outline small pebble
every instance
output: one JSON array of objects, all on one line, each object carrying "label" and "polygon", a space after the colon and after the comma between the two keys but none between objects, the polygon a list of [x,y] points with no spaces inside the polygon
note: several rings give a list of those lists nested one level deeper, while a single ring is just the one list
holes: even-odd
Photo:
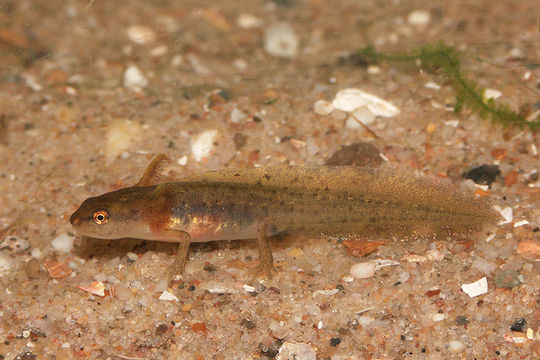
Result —
[{"label": "small pebble", "polygon": [[249,29],[259,27],[262,25],[262,20],[259,18],[251,14],[245,13],[240,13],[238,17],[236,23],[240,28],[245,29]]},{"label": "small pebble", "polygon": [[363,279],[372,277],[375,273],[376,264],[373,262],[366,262],[362,263],[358,263],[353,265],[350,270],[350,275],[355,278],[358,279]]},{"label": "small pebble", "polygon": [[365,106],[375,116],[392,117],[400,113],[399,109],[392,104],[372,94],[356,88],[348,88],[338,92],[332,102],[332,106],[337,109],[347,112],[353,112],[358,109]]},{"label": "small pebble", "polygon": [[143,132],[142,126],[137,122],[126,119],[115,119],[109,125],[106,134],[106,143],[105,154],[109,160],[115,159],[124,152],[128,150],[132,145],[141,139]]},{"label": "small pebble", "polygon": [[510,326],[510,330],[512,331],[519,332],[523,332],[523,331],[527,325],[527,321],[523,318],[518,318],[520,319],[516,319],[512,325]]},{"label": "small pebble", "polygon": [[36,279],[39,276],[40,272],[40,264],[38,260],[34,258],[31,258],[26,265],[25,272],[28,278],[32,279]]},{"label": "small pebble", "polygon": [[346,121],[345,126],[347,129],[352,130],[357,130],[362,128],[361,124],[353,117],[351,116],[349,116]]},{"label": "small pebble", "polygon": [[496,177],[501,175],[501,171],[497,165],[484,165],[486,164],[476,167],[462,174],[462,177],[466,179],[472,179],[475,183],[483,185],[487,185],[489,186],[495,181]]},{"label": "small pebble", "polygon": [[445,319],[445,315],[443,314],[437,313],[433,315],[433,321],[436,322],[443,321]]},{"label": "small pebble", "polygon": [[192,140],[191,144],[191,148],[194,159],[199,162],[205,158],[209,156],[214,146],[214,142],[216,141],[218,135],[218,131],[214,129],[205,131]]},{"label": "small pebble", "polygon": [[459,325],[465,325],[469,322],[467,318],[465,316],[459,315],[456,318],[456,323]]},{"label": "small pebble", "polygon": [[82,285],[78,286],[79,289],[97,296],[104,297],[105,295],[105,289],[104,284],[100,281],[95,281],[87,285]]},{"label": "small pebble", "polygon": [[461,342],[456,340],[453,340],[449,342],[448,346],[450,351],[456,353],[461,352],[465,349],[465,345]]},{"label": "small pebble", "polygon": [[246,118],[246,116],[242,111],[237,108],[235,108],[231,111],[230,120],[233,123],[239,123]]},{"label": "small pebble", "polygon": [[334,109],[334,108],[331,103],[325,100],[317,100],[314,104],[314,112],[319,115],[327,115],[331,113]]},{"label": "small pebble", "polygon": [[316,352],[309,344],[303,343],[284,342],[280,348],[278,353],[275,359],[278,360],[316,360]]},{"label": "small pebble", "polygon": [[69,235],[65,233],[63,233],[51,241],[51,244],[54,249],[59,252],[64,253],[69,253],[73,248],[74,237]]},{"label": "small pebble", "polygon": [[126,255],[127,257],[130,262],[134,262],[138,260],[139,259],[138,255],[132,252],[128,252]]},{"label": "small pebble", "polygon": [[511,223],[513,220],[513,210],[511,207],[507,207],[503,209],[502,209],[497,205],[496,204],[493,208],[499,212],[503,219],[498,223],[498,225],[502,225],[504,224]]},{"label": "small pebble", "polygon": [[330,345],[334,347],[338,345],[342,342],[342,339],[340,338],[331,338],[330,343]]},{"label": "small pebble", "polygon": [[494,99],[494,100],[502,96],[502,93],[500,91],[493,89],[488,88],[487,90],[486,88],[483,95],[485,99]]},{"label": "small pebble", "polygon": [[514,270],[509,270],[505,271],[499,271],[495,276],[494,283],[495,281],[495,286],[498,288],[512,288],[520,285],[522,283],[519,279],[519,272],[518,272]]},{"label": "small pebble", "polygon": [[470,297],[474,297],[487,293],[488,289],[488,285],[486,277],[484,277],[474,283],[464,284],[461,286],[462,290]]},{"label": "small pebble", "polygon": [[30,254],[33,258],[38,259],[39,259],[43,256],[41,250],[38,248],[33,248],[32,250],[31,248]]},{"label": "small pebble", "polygon": [[367,106],[362,106],[354,111],[351,115],[359,122],[364,125],[368,126],[374,123],[376,118],[376,116],[371,112]]},{"label": "small pebble", "polygon": [[136,91],[140,91],[148,85],[148,81],[143,73],[138,67],[134,65],[130,65],[126,70],[124,74],[124,78],[123,83],[126,88]]},{"label": "small pebble", "polygon": [[157,37],[155,31],[151,28],[147,26],[137,25],[132,25],[127,28],[127,36],[133,43],[141,45],[147,44],[155,41]]},{"label": "small pebble", "polygon": [[409,13],[409,14],[407,18],[407,22],[411,25],[418,26],[424,26],[429,24],[431,20],[431,15],[429,11],[425,10],[414,10]]},{"label": "small pebble", "polygon": [[330,158],[326,161],[325,165],[332,166],[353,166],[374,168],[379,166],[382,162],[379,149],[370,143],[355,143],[343,147],[330,156]]},{"label": "small pebble", "polygon": [[372,324],[375,320],[375,318],[368,316],[363,315],[358,318],[358,323],[362,326],[368,326]]},{"label": "small pebble", "polygon": [[235,148],[238,150],[242,148],[246,145],[247,141],[247,136],[241,133],[235,133],[233,139],[234,145],[235,143]]},{"label": "small pebble", "polygon": [[0,252],[0,276],[4,276],[6,275],[14,269],[15,264],[13,260],[7,255]]},{"label": "small pebble", "polygon": [[178,298],[173,294],[168,291],[165,291],[160,295],[159,300],[166,301],[178,301]]},{"label": "small pebble", "polygon": [[280,23],[267,28],[264,35],[264,48],[266,52],[273,56],[285,58],[293,58],[298,54],[299,50],[300,41],[293,28],[288,23]]}]

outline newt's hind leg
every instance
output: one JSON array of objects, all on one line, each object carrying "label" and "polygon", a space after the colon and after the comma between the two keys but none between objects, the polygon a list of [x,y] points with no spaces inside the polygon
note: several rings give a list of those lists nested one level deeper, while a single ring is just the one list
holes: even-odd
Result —
[{"label": "newt's hind leg", "polygon": [[262,223],[257,230],[257,236],[258,246],[259,252],[260,264],[258,268],[256,276],[259,277],[266,277],[271,279],[273,274],[276,270],[273,265],[273,257],[271,248],[269,240],[266,233],[267,225]]},{"label": "newt's hind leg", "polygon": [[179,243],[177,256],[166,273],[166,278],[170,284],[170,282],[175,279],[176,275],[181,275],[184,271],[188,256],[191,240],[191,236],[187,233],[183,231],[177,230],[167,230],[160,233],[160,238],[159,240],[171,242],[172,241]]}]

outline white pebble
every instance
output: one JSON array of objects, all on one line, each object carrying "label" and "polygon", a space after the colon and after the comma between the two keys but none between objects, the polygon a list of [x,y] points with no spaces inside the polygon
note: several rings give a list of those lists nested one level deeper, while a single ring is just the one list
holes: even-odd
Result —
[{"label": "white pebble", "polygon": [[244,29],[248,29],[252,28],[259,27],[262,25],[262,20],[259,18],[251,14],[245,13],[241,13],[238,17],[236,22],[239,27]]},{"label": "white pebble", "polygon": [[410,25],[420,26],[424,26],[430,23],[431,19],[431,16],[429,11],[425,10],[415,10],[411,12],[410,12],[408,16],[407,21]]},{"label": "white pebble", "polygon": [[367,126],[372,124],[375,121],[376,117],[369,109],[367,106],[362,106],[354,111],[352,114],[353,117],[362,124]]},{"label": "white pebble", "polygon": [[245,284],[244,283],[243,288],[244,290],[251,293],[251,292],[255,292],[255,287]]},{"label": "white pebble", "polygon": [[316,352],[310,345],[305,343],[301,343],[285,342],[280,348],[275,360],[316,360]]},{"label": "white pebble", "polygon": [[488,285],[486,277],[484,277],[474,283],[464,284],[461,287],[464,292],[472,298],[483,294],[487,293],[488,289]]},{"label": "white pebble", "polygon": [[33,258],[38,259],[39,259],[43,256],[41,250],[38,248],[33,248],[30,252],[30,254]]},{"label": "white pebble", "polygon": [[274,25],[267,28],[264,35],[264,50],[270,54],[277,57],[292,58],[298,54],[300,41],[293,28],[288,23],[281,23]]},{"label": "white pebble", "polygon": [[176,67],[180,66],[183,62],[183,59],[182,55],[176,54],[178,55],[174,55],[171,60],[171,65],[175,67]]},{"label": "white pebble", "polygon": [[129,252],[126,254],[128,259],[133,262],[137,261],[139,259],[138,255],[132,252]]},{"label": "white pebble", "polygon": [[314,111],[316,114],[323,115],[327,115],[331,113],[334,109],[332,105],[328,101],[324,100],[317,100],[314,104]]},{"label": "white pebble", "polygon": [[9,272],[13,270],[15,264],[13,260],[8,256],[2,253],[0,253],[0,277],[3,276],[7,275]]},{"label": "white pebble", "polygon": [[353,116],[349,116],[347,119],[345,124],[346,128],[350,129],[351,130],[356,130],[363,127],[361,125]]},{"label": "white pebble", "polygon": [[530,223],[526,220],[521,220],[523,221],[519,221],[515,223],[514,224],[514,228],[523,226],[528,224]]},{"label": "white pebble", "polygon": [[352,112],[364,106],[366,106],[372,114],[376,116],[392,117],[400,113],[399,109],[392,104],[372,94],[356,88],[348,88],[338,92],[333,100],[332,105],[337,109],[347,112]]},{"label": "white pebble", "polygon": [[445,319],[445,315],[443,314],[437,313],[433,315],[433,321],[436,322],[443,321]]},{"label": "white pebble", "polygon": [[155,31],[151,28],[147,26],[136,25],[132,25],[127,28],[127,36],[133,43],[141,45],[153,42],[156,40],[156,35]]},{"label": "white pebble", "polygon": [[209,156],[213,148],[216,139],[218,134],[218,131],[214,129],[205,131],[197,136],[196,138],[192,140],[191,144],[191,148],[194,159],[199,162],[203,160],[205,157]]},{"label": "white pebble", "polygon": [[502,94],[501,92],[495,89],[492,89],[488,88],[487,90],[486,88],[483,95],[485,99],[494,99],[494,100],[500,97]]},{"label": "white pebble", "polygon": [[69,235],[65,233],[63,233],[51,241],[51,244],[53,248],[57,251],[64,253],[66,253],[70,252],[73,248],[74,237]]},{"label": "white pebble", "polygon": [[434,82],[427,82],[424,86],[427,88],[431,89],[438,90],[441,88],[440,85],[439,85]]},{"label": "white pebble", "polygon": [[231,111],[230,120],[233,123],[238,123],[246,118],[246,116],[242,111],[237,108],[235,108]]},{"label": "white pebble", "polygon": [[114,159],[125,151],[129,149],[133,143],[137,142],[142,137],[142,128],[139,123],[126,119],[117,119],[112,121],[107,130],[106,137],[106,143],[105,154],[108,159]]},{"label": "white pebble", "polygon": [[339,291],[339,289],[330,289],[328,290],[317,290],[312,294],[314,295],[318,295],[318,294],[326,296],[332,296],[338,293]]},{"label": "white pebble", "polygon": [[497,205],[496,206],[495,204],[494,209],[500,213],[503,218],[498,224],[499,225],[510,223],[513,221],[513,210],[511,207],[507,207],[503,209]]},{"label": "white pebble", "polygon": [[358,318],[358,323],[362,326],[368,326],[372,324],[375,320],[373,317],[363,315]]},{"label": "white pebble", "polygon": [[160,295],[159,300],[168,301],[178,301],[178,298],[173,294],[167,291],[165,291]]},{"label": "white pebble", "polygon": [[177,162],[179,165],[184,166],[187,164],[188,160],[188,159],[187,155],[184,155],[184,156],[180,158]]},{"label": "white pebble", "polygon": [[358,279],[363,279],[372,277],[375,273],[375,270],[376,264],[372,262],[365,262],[363,263],[358,263],[353,265],[350,270],[350,275],[355,278]]},{"label": "white pebble", "polygon": [[148,82],[144,74],[138,67],[134,65],[130,65],[126,70],[124,74],[124,78],[123,83],[125,87],[131,90],[138,91],[147,86]]},{"label": "white pebble", "polygon": [[456,353],[461,352],[465,349],[465,345],[461,342],[456,340],[453,340],[449,342],[448,347],[449,345],[449,350]]},{"label": "white pebble", "polygon": [[168,47],[165,45],[159,45],[161,46],[157,46],[151,49],[149,53],[151,57],[160,57],[166,55],[168,51]]}]

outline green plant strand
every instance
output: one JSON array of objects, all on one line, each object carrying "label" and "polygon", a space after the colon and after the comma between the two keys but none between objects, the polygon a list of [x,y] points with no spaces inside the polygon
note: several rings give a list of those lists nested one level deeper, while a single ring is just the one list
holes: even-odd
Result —
[{"label": "green plant strand", "polygon": [[397,53],[391,54],[379,53],[371,46],[366,47],[358,51],[356,56],[363,60],[364,63],[375,63],[383,61],[412,63],[419,60],[425,70],[433,72],[440,71],[448,82],[452,85],[456,93],[456,103],[454,107],[454,112],[459,113],[465,105],[477,112],[483,118],[489,117],[493,123],[516,126],[520,128],[527,127],[532,131],[540,129],[540,116],[534,121],[528,121],[520,114],[510,109],[509,105],[505,104],[496,104],[493,99],[485,99],[484,96],[485,89],[479,88],[475,80],[466,78],[460,69],[459,52],[452,47],[441,42],[436,44],[429,44],[419,48],[409,53]]}]

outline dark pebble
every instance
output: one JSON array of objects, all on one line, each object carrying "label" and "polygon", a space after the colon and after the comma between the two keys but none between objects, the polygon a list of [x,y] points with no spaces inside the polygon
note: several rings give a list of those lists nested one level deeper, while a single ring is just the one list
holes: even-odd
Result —
[{"label": "dark pebble", "polygon": [[370,167],[377,167],[382,163],[382,159],[379,154],[380,154],[379,150],[373,145],[369,143],[355,143],[350,145],[342,147],[341,149],[337,151],[326,161],[325,165],[332,166],[347,166]]},{"label": "dark pebble", "polygon": [[334,347],[340,344],[342,340],[341,338],[331,338],[330,343],[330,345]]},{"label": "dark pebble", "polygon": [[20,352],[16,357],[15,360],[35,360],[37,356],[30,351]]},{"label": "dark pebble", "polygon": [[240,133],[235,133],[233,139],[236,149],[239,149],[245,146],[246,142],[247,142],[247,138],[244,134]]},{"label": "dark pebble", "polygon": [[466,179],[472,179],[475,183],[483,185],[491,185],[495,181],[496,177],[501,175],[501,173],[498,166],[494,165],[487,165],[485,164],[478,167],[472,169],[462,174],[462,177]]},{"label": "dark pebble", "polygon": [[283,344],[283,340],[278,339],[268,346],[266,346],[261,343],[259,345],[259,349],[262,355],[264,355],[270,358],[274,358],[279,352],[279,350],[282,344]]},{"label": "dark pebble", "polygon": [[160,336],[166,333],[168,329],[168,326],[165,324],[160,324],[156,329],[155,334],[156,336]]},{"label": "dark pebble", "polygon": [[456,323],[459,325],[464,325],[468,324],[469,321],[468,320],[465,316],[459,315],[456,318]]},{"label": "dark pebble", "polygon": [[197,288],[193,285],[190,285],[188,288],[188,291],[193,291]]},{"label": "dark pebble", "polygon": [[248,329],[252,329],[256,327],[256,324],[250,320],[245,318],[243,318],[240,324],[244,327]]},{"label": "dark pebble", "polygon": [[40,264],[38,260],[34,258],[31,258],[26,265],[25,273],[29,279],[35,279],[39,276],[40,270]]},{"label": "dark pebble", "polygon": [[217,267],[212,264],[207,264],[203,266],[203,270],[210,272],[214,272],[217,271]]},{"label": "dark pebble", "polygon": [[527,325],[527,321],[523,318],[518,318],[520,319],[516,319],[509,329],[512,331],[519,332],[523,332],[523,331]]}]

